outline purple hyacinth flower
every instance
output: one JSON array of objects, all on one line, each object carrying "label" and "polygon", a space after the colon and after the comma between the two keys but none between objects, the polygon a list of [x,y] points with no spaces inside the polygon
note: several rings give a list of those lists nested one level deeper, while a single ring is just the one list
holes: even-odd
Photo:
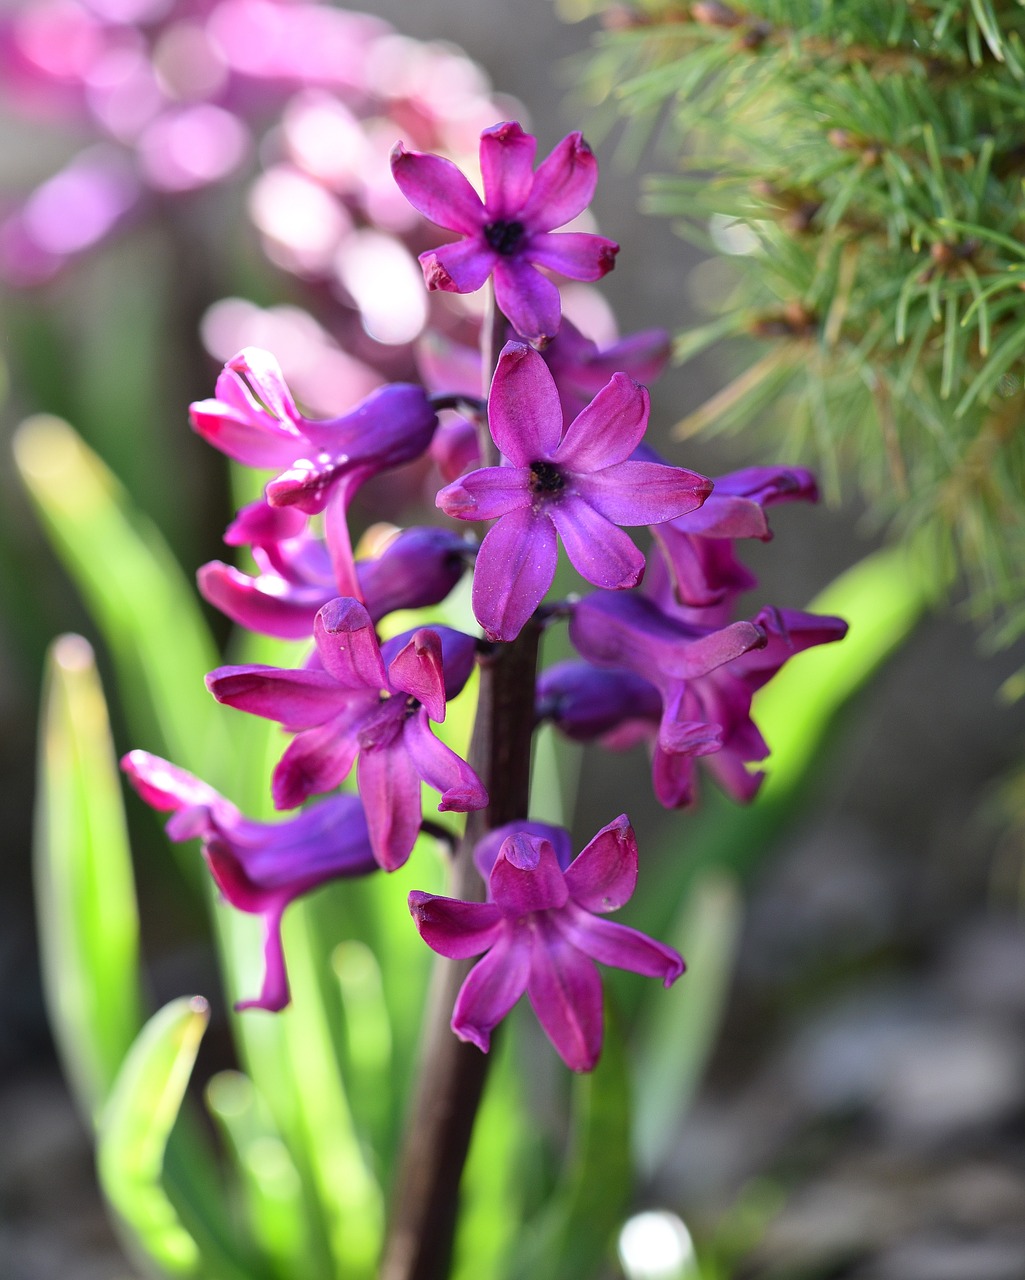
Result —
[{"label": "purple hyacinth flower", "polygon": [[439,492],[436,503],[451,516],[467,520],[496,520],[479,549],[472,594],[474,613],[490,639],[510,641],[516,637],[543,598],[556,572],[558,534],[574,567],[590,583],[613,590],[637,585],[646,560],[618,525],[656,524],[697,508],[711,491],[711,482],[689,470],[629,459],[648,426],[649,400],[646,389],[617,372],[586,409],[565,428],[556,384],[542,357],[526,345],[509,342],[501,354],[491,388],[488,409],[490,431],[506,463],[468,473]]},{"label": "purple hyacinth flower", "polygon": [[756,538],[767,542],[772,536],[764,509],[772,505],[799,500],[815,502],[819,496],[814,474],[801,468],[757,467],[734,472],[715,479],[713,492],[700,509],[653,528],[653,534],[665,557],[676,596],[681,604],[698,609],[720,604],[757,585],[757,579],[736,557],[732,543],[739,538]]},{"label": "purple hyacinth flower", "polygon": [[565,661],[549,666],[538,675],[535,701],[537,721],[551,721],[569,739],[584,743],[596,741],[611,750],[623,750],[655,736],[662,716],[662,695],[649,680],[629,670],[599,668],[585,662]]},{"label": "purple hyacinth flower", "polygon": [[476,660],[474,639],[446,627],[420,628],[379,645],[365,605],[351,598],[339,598],[324,606],[316,616],[313,632],[319,666],[293,670],[254,665],[220,668],[207,676],[207,686],[219,702],[277,721],[296,735],[273,772],[272,793],[276,808],[292,808],[312,795],[332,789],[346,779],[358,755],[357,778],[375,855],[385,870],[394,870],[407,860],[419,832],[421,819],[420,781],[441,792],[440,810],[466,811],[485,807],[489,797],[474,771],[431,732],[430,721],[444,722],[447,702],[464,687]]},{"label": "purple hyacinth flower", "polygon": [[552,233],[582,212],[592,198],[597,180],[597,160],[579,133],[568,134],[534,172],[536,140],[513,121],[486,128],[480,138],[480,163],[485,194],[483,203],[459,168],[442,157],[407,150],[398,142],[390,159],[395,180],[408,201],[429,220],[461,235],[461,239],[420,255],[427,288],[459,293],[475,292],[493,275],[497,306],[527,341],[542,343],[559,331],[561,306],[558,288],[536,269],[541,266],[575,280],[595,281],[612,269],[619,245],[603,237],[583,232]]},{"label": "purple hyacinth flower", "polygon": [[557,843],[513,823],[506,831],[489,876],[489,902],[466,902],[413,891],[409,896],[410,910],[421,936],[435,952],[456,960],[486,953],[465,979],[457,998],[451,1024],[456,1036],[488,1052],[492,1030],[525,992],[546,1034],[565,1063],[574,1071],[589,1071],[597,1064],[602,1044],[602,988],[594,961],[661,979],[667,988],[685,971],[682,959],[673,949],[636,930],[599,918],[623,905],[633,894],[637,875],[637,844],[627,818],[622,816],[601,830],[572,863],[562,864],[558,848],[568,849],[568,836]]},{"label": "purple hyacinth flower", "polygon": [[123,757],[122,766],[140,796],[158,811],[173,812],[166,829],[171,840],[201,839],[203,856],[223,897],[236,909],[262,917],[264,932],[264,977],[258,997],[237,1003],[237,1010],[254,1007],[277,1011],[289,1004],[289,989],[281,936],[281,916],[290,902],[330,880],[365,875],[377,870],[362,806],[354,795],[334,796],[281,823],[264,823],[245,818],[234,805],[191,774],[150,753],[136,750]]},{"label": "purple hyacinth flower", "polygon": [[257,348],[246,348],[226,364],[216,384],[216,398],[190,405],[191,420],[196,431],[221,452],[247,465],[280,473],[266,485],[266,500],[273,507],[293,506],[309,515],[325,511],[327,536],[337,579],[356,591],[345,512],[358,487],[380,472],[406,463],[426,452],[438,422],[424,390],[417,385],[396,383],[375,390],[351,411],[332,420],[314,421],[301,415],[286,385],[279,364],[272,355]]},{"label": "purple hyacinth flower", "polygon": [[[309,532],[306,517],[292,508],[273,508],[261,501],[241,510],[223,539],[230,545],[249,545],[260,572],[255,577],[217,560],[202,566],[196,577],[204,598],[239,625],[256,632],[286,639],[311,638],[317,611],[340,593],[326,543]],[[444,599],[462,576],[472,550],[464,540],[449,530],[418,526],[398,532],[376,557],[355,561],[355,576],[361,597],[374,623],[395,610],[429,607]]]}]

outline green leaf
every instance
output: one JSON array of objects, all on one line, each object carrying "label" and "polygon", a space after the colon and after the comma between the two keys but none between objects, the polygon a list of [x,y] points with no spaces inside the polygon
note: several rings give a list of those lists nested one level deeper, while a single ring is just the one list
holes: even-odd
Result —
[{"label": "green leaf", "polygon": [[203,686],[203,675],[217,663],[216,651],[190,584],[153,524],[135,509],[115,477],[66,422],[52,416],[38,416],[23,423],[15,436],[14,453],[18,469],[57,550],[111,647],[134,730],[141,741],[200,773],[203,765],[232,758],[221,714]]},{"label": "green leaf", "polygon": [[48,657],[42,717],[34,857],[44,987],[51,1026],[79,1109],[94,1124],[124,1057],[142,1025],[138,946],[138,913],[120,785],[106,707],[91,647],[81,636],[66,635],[54,643]]}]

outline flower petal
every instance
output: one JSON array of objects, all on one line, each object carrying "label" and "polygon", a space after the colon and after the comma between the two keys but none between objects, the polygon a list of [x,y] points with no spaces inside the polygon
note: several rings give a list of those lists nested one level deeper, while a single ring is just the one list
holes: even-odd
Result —
[{"label": "flower petal", "polygon": [[234,460],[255,468],[279,470],[289,466],[306,447],[306,440],[290,424],[277,424],[265,417],[265,423],[248,421],[241,417],[238,411],[216,399],[208,399],[190,404],[190,419],[193,429],[214,447]]},{"label": "flower petal", "polygon": [[600,1055],[603,1032],[603,1012],[601,980],[591,960],[571,945],[552,923],[539,918],[535,923],[538,932],[534,944],[527,987],[528,996],[543,1029],[564,1062],[574,1071],[589,1071],[595,1066]]},{"label": "flower petal", "polygon": [[587,911],[604,913],[619,908],[632,896],[637,880],[638,853],[636,837],[626,815],[622,815],[597,833],[566,871],[566,882],[571,898]]},{"label": "flower petal", "polygon": [[595,234],[583,232],[550,233],[533,234],[520,252],[526,261],[546,268],[574,280],[585,281],[597,281],[613,269],[619,246],[616,242]]},{"label": "flower petal", "polygon": [[205,682],[208,689],[218,702],[278,722],[291,731],[311,728],[328,722],[350,704],[352,693],[342,688],[328,672],[313,670],[291,670],[257,665],[218,668],[206,676]]},{"label": "flower petal", "polygon": [[513,510],[533,505],[530,487],[531,473],[526,466],[502,466],[484,468],[468,473],[438,492],[435,504],[450,517],[468,520],[489,520],[498,518]]},{"label": "flower petal", "polygon": [[244,380],[266,408],[283,423],[301,422],[302,418],[289,391],[279,361],[269,352],[259,347],[246,347],[225,363],[225,370],[230,370]]},{"label": "flower petal", "polygon": [[424,252],[419,257],[426,285],[429,290],[460,293],[471,293],[481,288],[494,269],[499,256],[479,237],[475,236]]},{"label": "flower petal", "polygon": [[460,901],[419,891],[411,891],[408,898],[409,909],[421,937],[435,952],[451,959],[466,959],[479,954],[496,945],[504,931],[501,912],[492,904]]},{"label": "flower petal", "polygon": [[[254,578],[222,562],[214,561],[200,567],[197,573],[197,585],[203,598],[237,624],[257,633],[284,639],[307,639],[312,636],[315,614],[324,602],[324,592],[316,587],[283,589],[285,584],[282,578]],[[276,590],[268,589],[272,583]]]},{"label": "flower petal", "polygon": [[616,373],[569,426],[553,457],[553,461],[569,466],[574,472],[596,472],[627,459],[642,438],[647,427],[650,410],[650,399],[646,389],[623,373]]},{"label": "flower petal", "polygon": [[651,938],[641,932],[618,923],[600,919],[571,903],[568,908],[553,918],[553,922],[570,944],[592,959],[614,967],[662,979],[664,986],[669,987],[684,971],[684,961],[674,949]]},{"label": "flower petal", "polygon": [[485,214],[482,202],[465,176],[451,161],[438,156],[407,150],[400,141],[391,152],[391,169],[396,182],[406,199],[424,216],[437,225],[465,234],[471,234],[483,225]]},{"label": "flower petal", "polygon": [[620,589],[636,586],[644,573],[645,559],[627,535],[597,512],[585,500],[566,493],[559,501],[548,505],[546,509],[557,529],[570,560],[581,575],[595,586],[611,589]]},{"label": "flower petal", "polygon": [[520,210],[521,219],[531,230],[546,231],[566,224],[583,211],[593,198],[598,176],[598,164],[593,152],[578,131],[566,136],[542,162],[534,175],[529,198]]},{"label": "flower petal", "polygon": [[432,720],[440,723],[445,720],[446,702],[441,640],[437,632],[422,627],[416,631],[408,642],[388,664],[388,684],[394,691],[407,693],[421,703]]},{"label": "flower petal", "polygon": [[544,276],[522,257],[500,257],[496,256],[493,275],[497,306],[520,335],[529,342],[540,344],[558,334],[561,317],[561,296],[555,284]]},{"label": "flower petal", "polygon": [[537,144],[536,138],[525,132],[517,122],[504,122],[486,129],[481,133],[479,155],[484,187],[486,212],[489,220],[508,219],[519,213],[530,193],[534,178],[533,167]]},{"label": "flower petal", "polygon": [[489,879],[490,897],[506,915],[515,919],[530,913],[560,908],[568,901],[569,892],[554,847],[548,840],[523,832],[515,832],[503,842]]},{"label": "flower petal", "polygon": [[570,865],[573,855],[570,834],[563,828],[544,823],[521,820],[502,825],[485,834],[478,842],[474,850],[474,861],[484,881],[488,881],[502,845],[509,836],[518,833],[543,838],[552,844],[559,866],[564,869]]},{"label": "flower petal", "polygon": [[488,794],[475,771],[450,748],[434,735],[428,724],[426,713],[422,708],[406,721],[403,728],[403,742],[411,760],[422,780],[442,795],[438,811],[466,812],[483,808],[488,804]]},{"label": "flower petal", "polygon": [[312,796],[333,790],[349,775],[359,747],[350,719],[343,721],[339,718],[297,734],[283,754],[272,775],[272,796],[275,807],[282,810],[296,808]]},{"label": "flower petal", "polygon": [[387,871],[395,870],[407,861],[419,833],[421,821],[420,776],[401,736],[384,747],[363,750],[360,754],[357,769],[358,788],[366,814],[372,849],[380,865]]},{"label": "flower petal", "polygon": [[553,580],[557,564],[557,544],[554,526],[545,513],[522,509],[503,516],[486,535],[479,549],[472,587],[472,604],[474,613],[489,639],[507,641],[515,639],[544,597]]},{"label": "flower petal", "polygon": [[554,379],[542,356],[523,343],[508,342],[501,353],[492,383],[488,403],[488,421],[492,436],[501,453],[517,468],[528,468],[532,462],[550,457],[558,448],[563,429],[561,404]]},{"label": "flower petal", "polygon": [[489,1049],[491,1032],[517,1002],[525,990],[531,965],[531,938],[528,931],[510,928],[507,923],[499,939],[471,971],[464,982],[456,999],[451,1022],[452,1029],[460,1040],[472,1043],[486,1053]]},{"label": "flower petal", "polygon": [[686,469],[639,461],[626,461],[595,472],[576,476],[575,489],[594,509],[617,525],[658,525],[699,507],[712,490],[711,481]]},{"label": "flower petal", "polygon": [[326,671],[341,688],[348,690],[382,690],[388,687],[386,674],[372,621],[364,605],[352,597],[341,597],[327,603],[318,613],[315,621],[314,632],[318,655]]},{"label": "flower petal", "polygon": [[272,1012],[279,1012],[290,1003],[290,994],[281,935],[281,915],[285,906],[283,902],[279,908],[268,910],[263,918],[264,934],[263,958],[264,964],[264,976],[259,995],[255,998],[236,1002],[234,1008],[239,1012],[252,1008],[259,1008]]}]

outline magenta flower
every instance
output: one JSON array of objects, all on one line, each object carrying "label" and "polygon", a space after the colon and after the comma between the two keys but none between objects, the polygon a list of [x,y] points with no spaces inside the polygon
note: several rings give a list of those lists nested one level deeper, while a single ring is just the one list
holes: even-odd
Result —
[{"label": "magenta flower", "polygon": [[311,795],[331,790],[347,777],[358,755],[357,779],[375,857],[387,871],[406,862],[419,832],[421,820],[420,781],[441,792],[440,810],[464,811],[486,807],[488,795],[474,771],[431,732],[430,723],[445,720],[446,700],[461,691],[474,665],[475,641],[470,637],[445,627],[415,630],[379,646],[367,609],[353,598],[335,599],[318,612],[313,629],[319,667],[292,670],[256,665],[219,668],[207,676],[207,686],[219,702],[277,721],[296,735],[273,772],[272,793],[276,808],[295,808]]},{"label": "magenta flower", "polygon": [[377,869],[361,804],[355,796],[343,795],[328,799],[281,823],[258,822],[243,817],[234,805],[191,774],[147,752],[136,750],[123,757],[122,766],[140,796],[158,811],[173,812],[166,829],[172,841],[200,838],[203,854],[219,890],[234,908],[263,918],[265,974],[258,997],[238,1003],[236,1009],[257,1007],[277,1012],[289,1003],[289,990],[281,937],[281,916],[290,902],[330,880],[365,875]]},{"label": "magenta flower", "polygon": [[579,133],[568,134],[534,172],[536,139],[514,122],[497,124],[480,134],[480,162],[485,194],[483,202],[458,167],[442,157],[406,150],[400,141],[392,152],[392,172],[403,194],[419,212],[435,224],[459,233],[464,238],[419,256],[428,288],[459,293],[475,292],[493,275],[497,305],[521,336],[539,344],[559,331],[561,304],[558,288],[535,268],[542,267],[576,280],[595,281],[612,269],[619,245],[601,236],[579,232],[551,233],[580,214],[592,199],[597,180],[597,160]]},{"label": "magenta flower", "polygon": [[488,411],[491,434],[507,463],[471,472],[440,491],[436,503],[451,516],[467,520],[497,520],[479,549],[472,594],[474,613],[490,639],[511,640],[519,633],[550,587],[557,564],[557,532],[575,569],[590,583],[612,590],[637,585],[646,560],[618,525],[657,524],[700,506],[711,490],[711,482],[687,470],[644,461],[627,461],[646,430],[650,402],[645,389],[617,372],[593,401],[565,429],[558,391],[543,358],[528,346],[509,342],[502,353],[491,388]]},{"label": "magenta flower", "polygon": [[[223,538],[230,545],[249,545],[260,572],[254,576],[217,560],[200,567],[196,578],[203,597],[236,623],[258,633],[286,639],[311,638],[317,612],[345,587],[336,580],[327,545],[308,530],[306,517],[293,508],[275,508],[261,501],[241,510]],[[398,532],[376,557],[355,562],[355,581],[373,622],[396,610],[428,607],[443,601],[461,577],[474,551],[464,540],[447,529],[417,527]]]},{"label": "magenta flower", "polygon": [[573,1071],[589,1071],[597,1064],[602,1044],[602,987],[594,961],[662,979],[666,988],[682,974],[685,964],[674,950],[633,929],[599,918],[630,899],[637,879],[637,844],[627,818],[622,816],[601,830],[569,866],[560,865],[559,849],[568,850],[568,839],[554,841],[511,823],[490,872],[488,903],[466,902],[414,891],[409,896],[410,910],[421,936],[434,951],[456,960],[486,953],[465,979],[456,1001],[451,1024],[456,1036],[488,1052],[492,1030],[525,992],[554,1049]]}]

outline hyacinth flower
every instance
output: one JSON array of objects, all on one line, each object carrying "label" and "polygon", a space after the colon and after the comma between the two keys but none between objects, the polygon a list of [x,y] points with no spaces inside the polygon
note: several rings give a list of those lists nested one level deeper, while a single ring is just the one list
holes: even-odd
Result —
[{"label": "hyacinth flower", "polygon": [[701,609],[730,602],[737,595],[758,585],[756,577],[736,558],[733,542],[746,537],[768,542],[773,536],[765,513],[768,506],[794,501],[818,501],[818,489],[813,473],[801,468],[751,467],[714,478],[714,490],[701,508],[652,528],[652,533],[663,553],[676,599],[684,606]]},{"label": "hyacinth flower", "polygon": [[[340,592],[326,543],[309,531],[307,517],[293,508],[275,508],[259,501],[240,511],[223,538],[228,545],[248,545],[260,571],[254,576],[217,560],[202,566],[197,575],[198,588],[206,600],[239,625],[256,632],[284,639],[306,639],[312,636],[316,613]],[[375,557],[356,560],[355,575],[361,599],[374,623],[395,610],[427,607],[443,601],[461,577],[473,551],[463,539],[449,530],[426,526],[397,531]]]},{"label": "hyacinth flower", "polygon": [[597,182],[597,160],[579,132],[566,136],[534,172],[536,139],[515,122],[504,122],[481,132],[479,157],[485,195],[483,202],[459,168],[443,157],[408,150],[399,142],[392,151],[392,173],[408,202],[433,223],[460,234],[461,239],[419,255],[428,289],[459,293],[474,293],[492,276],[497,306],[523,338],[541,345],[560,331],[561,301],[557,287],[536,268],[546,268],[575,280],[596,281],[612,269],[619,245],[603,237],[585,232],[552,233],[579,215],[591,201]]},{"label": "hyacinth flower", "polygon": [[378,869],[360,800],[351,794],[332,797],[283,822],[267,823],[245,818],[233,804],[195,776],[148,752],[136,750],[123,757],[122,766],[139,795],[156,810],[173,813],[165,829],[174,842],[200,838],[203,856],[223,897],[235,909],[262,917],[264,932],[264,976],[258,997],[237,1003],[236,1009],[259,1008],[278,1012],[289,1003],[289,989],[281,936],[282,913],[293,900],[332,880],[366,875]]},{"label": "hyacinth flower", "polygon": [[590,1071],[600,1058],[603,1033],[602,986],[594,961],[661,979],[667,988],[684,972],[684,961],[673,949],[636,930],[600,918],[630,900],[637,880],[637,843],[628,819],[623,815],[602,829],[572,862],[568,862],[568,835],[546,838],[540,824],[511,824],[489,835],[490,844],[502,839],[488,877],[488,902],[461,901],[415,891],[409,895],[409,908],[423,939],[439,954],[457,960],[484,954],[460,988],[450,1024],[458,1037],[488,1052],[492,1031],[525,992],[542,1027],[563,1061],[574,1071]]},{"label": "hyacinth flower", "polygon": [[623,374],[615,374],[585,410],[565,428],[557,386],[542,357],[526,345],[509,342],[501,354],[489,396],[488,417],[490,432],[506,463],[467,474],[438,492],[437,503],[450,516],[466,520],[497,520],[485,537],[478,553],[472,596],[474,613],[490,639],[510,641],[517,636],[550,587],[557,565],[557,533],[574,567],[591,584],[609,589],[631,588],[641,580],[646,559],[618,526],[656,524],[699,507],[711,490],[711,482],[688,470],[628,459],[646,431],[649,409],[648,391]]},{"label": "hyacinth flower", "polygon": [[486,807],[488,794],[472,769],[432,733],[429,721],[444,722],[447,701],[462,691],[475,661],[475,640],[446,627],[422,628],[379,645],[366,607],[353,598],[338,598],[319,610],[313,627],[318,666],[295,670],[256,665],[218,668],[207,677],[207,686],[219,702],[277,721],[295,736],[273,772],[272,794],[276,808],[294,808],[310,796],[333,789],[347,777],[358,755],[357,776],[375,858],[388,871],[406,862],[421,827],[420,781],[441,792],[440,810],[466,811]]}]

